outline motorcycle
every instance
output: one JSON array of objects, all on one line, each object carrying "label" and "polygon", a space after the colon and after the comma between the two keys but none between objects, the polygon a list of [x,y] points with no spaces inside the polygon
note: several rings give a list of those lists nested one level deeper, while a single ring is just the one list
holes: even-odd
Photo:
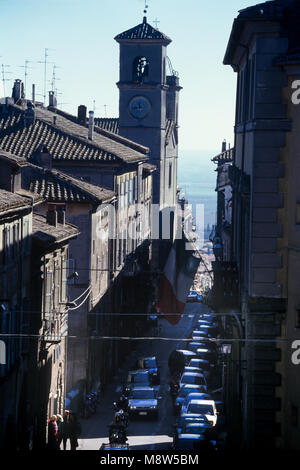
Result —
[{"label": "motorcycle", "polygon": [[117,409],[117,405],[115,401],[114,406],[115,410],[117,410],[115,414],[115,423],[120,423],[124,425],[126,428],[128,425],[128,414],[125,410],[121,409]]},{"label": "motorcycle", "polygon": [[113,426],[114,427],[109,427],[109,440],[110,444],[116,443],[121,444],[126,444],[126,442],[128,439],[126,435],[125,429],[123,426],[119,427]]}]

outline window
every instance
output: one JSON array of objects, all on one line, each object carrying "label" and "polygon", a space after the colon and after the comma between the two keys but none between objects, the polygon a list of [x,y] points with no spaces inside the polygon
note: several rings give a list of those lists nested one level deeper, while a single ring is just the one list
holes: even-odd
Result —
[{"label": "window", "polygon": [[52,302],[53,282],[53,272],[49,270],[46,271],[45,293],[45,298],[44,319],[49,321],[51,313],[52,309]]},{"label": "window", "polygon": [[138,83],[142,83],[149,73],[149,63],[146,57],[142,56],[138,56],[140,57],[136,57],[133,63],[133,81]]},{"label": "window", "polygon": [[101,270],[100,272],[101,268],[101,263],[100,256],[97,256],[96,271],[96,280],[98,281],[100,280]]},{"label": "window", "polygon": [[58,308],[59,306],[60,298],[60,294],[61,276],[61,267],[58,262],[55,265],[55,276],[54,295],[54,308]]},{"label": "window", "polygon": [[66,259],[62,259],[62,279],[61,294],[61,298],[62,302],[65,302],[67,299],[67,280],[68,264],[68,260]]},{"label": "window", "polygon": [[170,188],[172,184],[172,163],[169,163],[169,179],[168,183],[169,187]]}]

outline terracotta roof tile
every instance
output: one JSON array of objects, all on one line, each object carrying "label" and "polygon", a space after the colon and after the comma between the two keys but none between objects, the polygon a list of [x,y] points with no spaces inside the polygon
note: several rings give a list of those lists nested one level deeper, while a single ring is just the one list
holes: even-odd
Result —
[{"label": "terracotta roof tile", "polygon": [[17,209],[21,209],[32,206],[31,205],[31,203],[29,199],[21,196],[17,194],[6,191],[7,190],[0,189],[0,216],[6,215],[5,214],[5,212],[9,210]]},{"label": "terracotta roof tile", "polygon": [[[46,146],[53,159],[59,161],[88,161],[101,162],[105,161],[114,162],[133,162],[148,159],[147,155],[148,149],[127,139],[99,128],[99,131],[95,131],[92,141],[88,139],[88,130],[87,128],[43,108],[35,107],[36,117],[35,123],[25,127],[23,117],[24,109],[14,105],[11,109],[10,113],[1,116],[0,125],[0,148],[17,156],[33,160],[34,153],[40,151],[43,146]],[[56,116],[56,123],[53,125],[53,117]]]},{"label": "terracotta roof tile", "polygon": [[51,225],[47,223],[46,217],[33,213],[33,230],[32,235],[34,240],[47,246],[52,243],[56,243],[61,241],[76,237],[79,233],[77,227],[68,223],[64,224],[64,225],[59,223],[55,226]]},{"label": "terracotta roof tile", "polygon": [[69,202],[94,203],[98,204],[111,201],[115,197],[115,193],[107,188],[92,184],[73,177],[60,171],[52,170],[47,170],[34,165],[30,165],[22,171],[22,186],[26,189],[33,193],[36,193],[43,197],[50,202]]}]

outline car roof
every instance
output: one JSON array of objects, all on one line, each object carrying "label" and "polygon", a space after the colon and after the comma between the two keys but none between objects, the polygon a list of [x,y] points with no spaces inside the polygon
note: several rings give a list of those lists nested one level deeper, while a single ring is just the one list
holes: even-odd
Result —
[{"label": "car roof", "polygon": [[137,390],[138,391],[146,391],[153,390],[154,392],[154,388],[149,386],[136,386],[134,385],[131,389],[131,391]]},{"label": "car roof", "polygon": [[138,373],[143,374],[144,374],[148,375],[148,371],[144,369],[139,369],[135,370],[132,370],[128,371],[128,376],[129,374],[133,375]]},{"label": "car roof", "polygon": [[189,396],[194,395],[192,396],[199,395],[197,396],[201,395],[203,396],[204,395],[209,395],[208,393],[204,392],[192,392],[187,395]]},{"label": "car roof", "polygon": [[196,355],[195,353],[189,350],[185,350],[179,349],[181,350],[176,350],[179,351],[185,355]]},{"label": "car roof", "polygon": [[211,405],[215,405],[215,401],[213,400],[200,400],[194,399],[196,400],[192,400],[191,399],[190,404],[200,404]]},{"label": "car roof", "polygon": [[202,387],[201,385],[195,384],[183,384],[182,388],[187,388],[198,389]]},{"label": "car roof", "polygon": [[147,360],[151,359],[152,360],[156,360],[156,357],[154,356],[145,356],[147,357],[142,357],[138,358],[138,361],[143,360]]},{"label": "car roof", "polygon": [[204,374],[203,373],[189,372],[184,372],[182,376],[185,375],[191,376],[195,376],[204,377]]},{"label": "car roof", "polygon": [[179,434],[177,439],[188,440],[202,440],[206,439],[205,436],[204,436],[200,434],[187,434],[181,433],[183,434]]}]

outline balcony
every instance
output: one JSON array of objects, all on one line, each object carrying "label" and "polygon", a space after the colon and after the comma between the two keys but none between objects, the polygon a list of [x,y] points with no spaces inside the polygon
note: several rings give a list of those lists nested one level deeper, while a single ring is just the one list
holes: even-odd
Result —
[{"label": "balcony", "polygon": [[238,294],[239,290],[238,275],[238,271],[236,263],[232,262],[227,262],[218,260],[211,263],[214,275],[214,282],[211,293],[211,303],[214,309],[220,310],[238,308]]}]

